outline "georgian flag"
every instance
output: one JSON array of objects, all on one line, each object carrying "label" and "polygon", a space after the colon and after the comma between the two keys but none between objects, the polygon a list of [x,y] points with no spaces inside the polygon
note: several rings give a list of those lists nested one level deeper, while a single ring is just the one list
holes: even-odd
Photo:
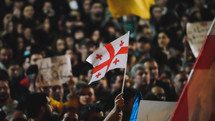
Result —
[{"label": "georgian flag", "polygon": [[95,81],[99,80],[103,77],[104,77],[106,73],[110,70],[117,68],[126,68],[127,64],[128,47],[129,41],[129,31],[128,33],[115,40],[101,48],[97,50],[88,57],[86,61],[93,65],[93,72],[92,77],[89,83],[89,84]]}]

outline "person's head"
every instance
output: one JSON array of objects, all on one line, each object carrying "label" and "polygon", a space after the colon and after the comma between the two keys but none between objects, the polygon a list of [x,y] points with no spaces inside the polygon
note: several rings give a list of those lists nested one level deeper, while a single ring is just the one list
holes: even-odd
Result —
[{"label": "person's head", "polygon": [[159,75],[158,65],[156,61],[153,59],[146,59],[144,63],[144,65],[148,70],[149,68],[150,74],[150,78],[151,80],[155,80],[158,79]]},{"label": "person's head", "polygon": [[177,95],[180,96],[180,94],[181,94],[186,83],[188,78],[188,76],[186,72],[179,72],[175,77],[173,81],[174,81],[174,85],[175,89]]},{"label": "person's head", "polygon": [[54,54],[60,55],[58,54],[62,55],[60,54],[65,54],[66,46],[66,42],[64,38],[60,37],[56,39],[53,45],[53,51],[56,53]]},{"label": "person's head", "polygon": [[63,117],[62,121],[79,121],[78,114],[77,113],[73,111],[68,111],[70,112],[66,112],[63,116]]},{"label": "person's head", "polygon": [[140,52],[145,53],[150,51],[151,47],[150,43],[148,39],[144,37],[141,37],[138,41],[136,45],[136,49]]},{"label": "person's head", "polygon": [[122,88],[123,79],[124,75],[121,73],[117,74],[116,75],[112,82],[111,81],[111,86],[112,92],[118,89]]},{"label": "person's head", "polygon": [[152,29],[148,26],[150,25],[143,25],[142,30],[143,34],[147,39],[151,40],[152,38]]},{"label": "person's head", "polygon": [[188,15],[184,14],[184,16],[183,14],[180,21],[180,25],[184,31],[186,28],[186,26],[190,19]]},{"label": "person's head", "polygon": [[170,39],[168,35],[165,31],[160,31],[158,34],[158,46],[162,48],[166,48],[169,44],[170,43]]},{"label": "person's head", "polygon": [[79,101],[80,104],[82,105],[93,104],[93,103],[96,99],[94,89],[92,87],[85,83],[77,83],[75,86],[75,91],[78,97]]},{"label": "person's head", "polygon": [[30,5],[29,5],[25,7],[23,11],[23,14],[26,19],[32,19],[34,14],[34,8]]},{"label": "person's head", "polygon": [[95,42],[99,42],[100,37],[101,39],[101,34],[100,30],[96,29],[97,30],[94,30],[91,36],[91,40]]},{"label": "person's head", "polygon": [[26,114],[21,111],[15,111],[13,114],[11,119],[13,120],[11,121],[27,121],[27,116],[25,115]]},{"label": "person's head", "polygon": [[63,101],[64,91],[63,86],[61,85],[56,85],[51,87],[52,89],[52,98],[58,101],[62,101],[61,102]]},{"label": "person's head", "polygon": [[90,11],[91,17],[94,21],[101,20],[103,16],[103,10],[104,12],[103,7],[103,6],[101,2],[97,0],[92,0],[90,4]]},{"label": "person's head", "polygon": [[70,93],[73,93],[75,85],[77,82],[77,81],[74,77],[72,73],[67,77],[69,78],[67,82],[67,83],[69,87]]},{"label": "person's head", "polygon": [[96,104],[87,105],[82,108],[80,112],[80,120],[83,121],[103,121],[104,117],[104,112],[103,114],[102,108],[99,104],[95,103]]},{"label": "person's head", "polygon": [[141,88],[150,84],[150,73],[148,69],[142,64],[136,64],[136,65],[132,67],[131,71],[131,75],[133,79],[135,87],[137,88]]},{"label": "person's head", "polygon": [[46,14],[49,10],[53,9],[52,8],[52,3],[50,1],[46,1],[45,3],[44,1],[43,10]]},{"label": "person's head", "polygon": [[43,58],[42,54],[38,53],[33,53],[32,55],[31,53],[30,61],[30,65],[37,65],[38,64],[38,60],[43,59]]},{"label": "person's head", "polygon": [[89,13],[90,11],[90,6],[91,0],[84,0],[83,3],[83,5],[82,6],[85,13]]},{"label": "person's head", "polygon": [[9,85],[7,80],[0,80],[0,107],[6,104],[10,97],[10,92]]},{"label": "person's head", "polygon": [[152,94],[153,94],[158,97],[158,99],[165,101],[166,99],[165,92],[163,88],[156,86],[151,89]]},{"label": "person's head", "polygon": [[26,102],[26,106],[27,114],[29,117],[34,119],[38,117],[42,117],[43,120],[48,119],[51,115],[53,110],[51,104],[50,106],[50,101],[48,97],[47,97],[45,93],[33,93],[35,94],[30,94],[27,98]]},{"label": "person's head", "polygon": [[151,7],[150,10],[151,14],[151,18],[155,20],[157,22],[159,22],[161,18],[162,14],[162,9],[159,5],[155,5]]},{"label": "person's head", "polygon": [[15,63],[11,64],[10,65],[8,68],[8,73],[10,77],[10,79],[11,79],[15,78],[20,77],[21,73],[21,66],[20,68],[19,64]]},{"label": "person's head", "polygon": [[74,49],[74,41],[73,37],[69,36],[67,36],[65,40],[66,40],[66,44],[68,49]]},{"label": "person's head", "polygon": [[11,48],[9,47],[2,47],[0,50],[0,62],[2,62],[5,66],[9,66],[8,65],[10,61],[13,57],[13,52]]}]

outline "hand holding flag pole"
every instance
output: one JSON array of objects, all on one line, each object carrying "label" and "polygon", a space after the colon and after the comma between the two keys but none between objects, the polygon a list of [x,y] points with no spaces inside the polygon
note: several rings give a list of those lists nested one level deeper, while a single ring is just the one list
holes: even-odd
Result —
[{"label": "hand holding flag pole", "polygon": [[90,84],[95,81],[99,80],[103,77],[104,77],[106,73],[110,70],[117,68],[125,68],[124,75],[123,83],[122,88],[122,93],[124,89],[124,88],[126,72],[127,60],[128,53],[129,37],[130,32],[129,32],[124,35],[120,37],[108,44],[101,48],[97,50],[88,57],[86,61],[93,65],[93,72],[92,77],[89,83]]}]

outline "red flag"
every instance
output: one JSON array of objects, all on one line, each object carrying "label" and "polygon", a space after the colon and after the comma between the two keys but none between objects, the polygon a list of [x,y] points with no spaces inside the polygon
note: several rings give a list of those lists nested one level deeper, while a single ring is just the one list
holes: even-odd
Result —
[{"label": "red flag", "polygon": [[89,84],[100,79],[105,76],[106,73],[110,70],[117,68],[125,68],[127,64],[128,42],[129,44],[129,33],[128,33],[124,35],[103,47],[97,50],[88,57],[86,61],[93,65],[94,69],[93,70],[93,74]]},{"label": "red flag", "polygon": [[201,51],[189,76],[188,82],[184,88],[184,89],[178,102],[170,121],[215,121],[215,19],[214,19],[208,33],[204,43],[202,47]]}]

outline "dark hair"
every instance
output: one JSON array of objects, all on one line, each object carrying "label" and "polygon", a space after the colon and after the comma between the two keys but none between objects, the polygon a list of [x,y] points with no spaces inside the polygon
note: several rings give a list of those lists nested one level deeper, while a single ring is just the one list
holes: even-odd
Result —
[{"label": "dark hair", "polygon": [[90,8],[94,5],[92,4],[98,3],[102,5],[103,7],[103,3],[101,1],[97,0],[92,0],[90,4]]},{"label": "dark hair", "polygon": [[8,81],[9,80],[9,76],[7,72],[8,71],[6,71],[2,69],[0,69],[0,81]]},{"label": "dark hair", "polygon": [[138,42],[150,43],[150,40],[147,38],[142,36],[142,38],[141,36],[138,40]]},{"label": "dark hair", "polygon": [[33,93],[35,94],[31,94],[27,97],[26,104],[26,108],[27,114],[30,118],[34,118],[39,114],[40,110],[41,107],[46,105],[48,102],[47,97],[46,99],[47,95],[44,93]]},{"label": "dark hair", "polygon": [[84,89],[89,88],[93,88],[85,82],[81,81],[79,81],[75,86],[75,93],[78,95],[80,95],[81,90]]},{"label": "dark hair", "polygon": [[141,63],[143,63],[143,64],[147,62],[156,62],[157,64],[157,61],[153,58],[148,58],[144,59]]},{"label": "dark hair", "polygon": [[[100,104],[99,103],[95,103],[93,104],[87,105],[82,108],[81,107],[80,114],[80,120],[88,121],[88,118],[90,114],[94,112],[98,112],[102,111],[102,108]],[[96,120],[98,121],[98,119]]]}]

